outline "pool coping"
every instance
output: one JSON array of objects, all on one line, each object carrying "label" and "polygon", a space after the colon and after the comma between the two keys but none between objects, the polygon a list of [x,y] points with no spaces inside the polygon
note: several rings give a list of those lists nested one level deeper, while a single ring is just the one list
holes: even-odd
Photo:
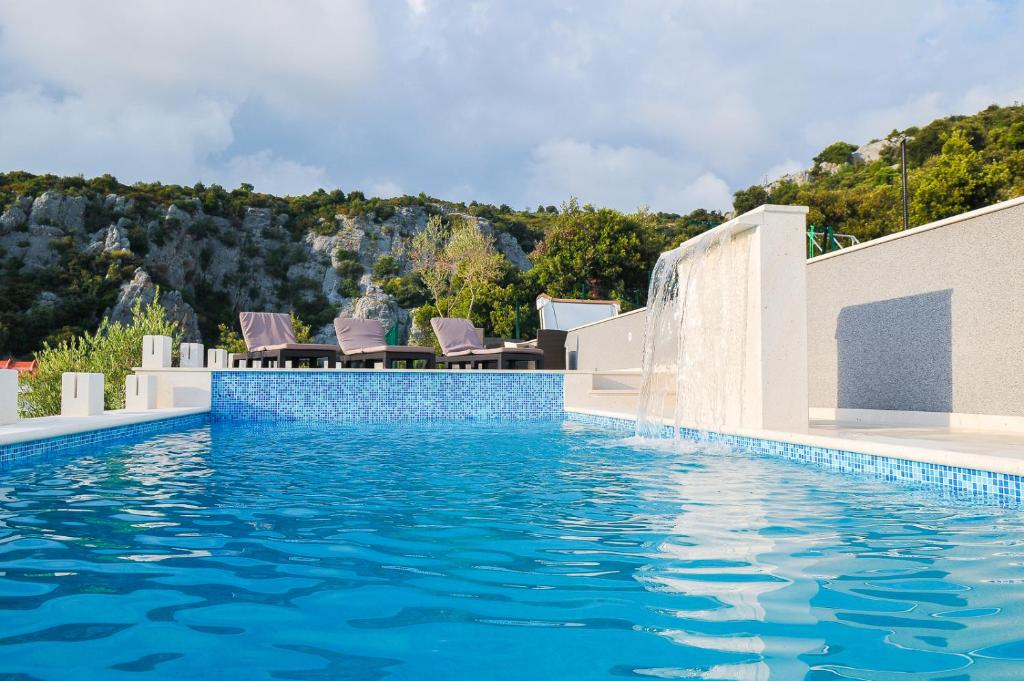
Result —
[{"label": "pool coping", "polygon": [[106,411],[101,415],[84,417],[56,416],[38,417],[18,420],[16,423],[0,427],[0,447],[106,430],[193,415],[208,413],[210,408],[194,407],[172,408],[141,411],[117,410]]},{"label": "pool coping", "polygon": [[[1024,460],[980,454],[812,434],[750,429],[733,429],[712,431],[681,425],[678,434],[681,439],[693,441],[703,439],[712,442],[720,442],[745,450],[809,464],[834,471],[862,474],[895,482],[904,482],[943,488],[954,492],[1018,503],[1024,502]],[[565,408],[567,419],[630,434],[635,433],[636,416],[614,412],[573,408]],[[662,419],[662,426],[674,435],[675,427],[669,419]]]}]

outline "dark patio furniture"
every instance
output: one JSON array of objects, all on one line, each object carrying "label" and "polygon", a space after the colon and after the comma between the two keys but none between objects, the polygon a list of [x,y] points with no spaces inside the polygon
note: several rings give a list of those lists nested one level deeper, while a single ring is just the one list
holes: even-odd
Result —
[{"label": "dark patio furniture", "polygon": [[293,367],[305,364],[310,367],[317,367],[322,359],[328,368],[335,368],[338,358],[338,346],[326,344],[299,343],[296,339],[290,315],[286,313],[243,312],[239,314],[242,333],[248,352],[234,358],[233,366],[238,367],[244,362],[252,361],[256,365],[265,368],[271,366],[284,368],[290,361]]},{"label": "dark patio furniture", "polygon": [[552,329],[542,329],[537,332],[536,346],[544,352],[545,368],[551,370],[566,370],[566,351],[565,344],[568,332],[564,330]]},{"label": "dark patio furniture", "polygon": [[450,367],[476,368],[514,369],[525,363],[533,363],[536,369],[544,369],[544,351],[537,348],[515,347],[505,347],[485,348],[470,320],[457,318],[432,318],[431,324],[444,353],[439,362]]},{"label": "dark patio furniture", "polygon": [[342,353],[341,360],[346,368],[358,365],[362,367],[372,367],[378,362],[385,368],[392,368],[396,362],[405,362],[408,368],[413,368],[413,362],[420,360],[425,361],[425,368],[430,369],[434,368],[436,359],[434,349],[430,347],[389,345],[386,342],[386,332],[380,321],[369,319],[335,318],[334,325]]}]

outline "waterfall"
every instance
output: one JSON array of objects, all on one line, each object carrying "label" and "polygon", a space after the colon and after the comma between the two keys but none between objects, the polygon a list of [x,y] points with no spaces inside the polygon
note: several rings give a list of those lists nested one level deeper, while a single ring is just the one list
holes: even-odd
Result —
[{"label": "waterfall", "polygon": [[[744,382],[748,360],[747,345],[750,251],[754,230],[750,225],[730,223],[699,236],[660,256],[653,271],[649,289],[643,352],[642,379],[637,419],[637,436],[653,438],[677,436],[679,426],[695,426],[704,430],[713,430],[726,424],[737,425],[742,421]],[[671,431],[664,427],[667,422],[674,425]]]}]

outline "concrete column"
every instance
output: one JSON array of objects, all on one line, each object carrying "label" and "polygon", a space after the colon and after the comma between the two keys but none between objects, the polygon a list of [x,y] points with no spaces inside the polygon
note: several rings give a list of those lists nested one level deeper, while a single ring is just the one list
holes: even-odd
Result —
[{"label": "concrete column", "polygon": [[0,426],[14,424],[18,418],[18,398],[19,394],[18,379],[18,372],[14,370],[6,370],[0,370]]},{"label": "concrete column", "polygon": [[151,369],[162,368],[167,368],[172,366],[172,339],[167,336],[146,335],[143,340],[142,363],[142,367]]},{"label": "concrete column", "polygon": [[207,367],[211,369],[226,369],[230,367],[229,360],[229,355],[227,351],[223,349],[209,349],[207,352]]},{"label": "concrete column", "polygon": [[104,410],[104,375],[100,373],[83,373],[65,372],[62,376],[61,416],[89,416],[102,415]]},{"label": "concrete column", "polygon": [[152,375],[133,375],[126,376],[126,396],[125,409],[133,411],[138,411],[155,409],[157,405],[157,378]]},{"label": "concrete column", "polygon": [[807,316],[806,253],[806,207],[765,205],[737,218],[740,222],[753,222],[758,225],[751,247],[748,293],[748,359],[746,379],[745,427],[796,432],[805,432],[808,424]]},{"label": "concrete column", "polygon": [[182,343],[180,346],[179,359],[179,366],[183,368],[202,368],[204,359],[204,345],[197,343]]}]

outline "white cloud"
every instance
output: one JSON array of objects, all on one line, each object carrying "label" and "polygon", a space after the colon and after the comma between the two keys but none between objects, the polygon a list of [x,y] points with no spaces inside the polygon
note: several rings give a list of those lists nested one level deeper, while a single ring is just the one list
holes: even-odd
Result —
[{"label": "white cloud", "polygon": [[202,171],[202,179],[208,182],[216,182],[227,188],[234,188],[245,182],[252,184],[257,191],[272,192],[288,195],[306,194],[321,188],[325,188],[329,186],[325,169],[277,157],[269,150],[263,150],[254,154],[230,157],[224,164]]},{"label": "white cloud", "polygon": [[322,117],[322,108],[342,104],[356,95],[374,68],[375,48],[372,16],[364,2],[226,2],[119,0],[95,4],[16,0],[0,6],[0,62],[13,86],[0,93],[0,155],[10,167],[41,172],[99,174],[110,171],[126,181],[159,180],[190,183],[206,177],[236,183],[246,171],[254,175],[247,180],[271,191],[295,191],[318,187],[325,174],[323,168],[283,159],[269,151],[226,155],[235,140],[233,120],[244,103],[257,99],[291,120]]},{"label": "white cloud", "polygon": [[155,109],[144,104],[109,102],[98,98],[53,97],[36,88],[0,93],[0,155],[10,168],[42,173],[84,174],[90,176],[111,172],[131,181],[138,179],[160,179],[186,182],[199,170],[197,160],[211,150],[222,150],[232,142],[230,110],[212,101],[187,102],[177,109]]},{"label": "white cloud", "polygon": [[632,209],[641,204],[681,213],[696,206],[727,207],[729,192],[777,173],[810,165],[811,156],[838,139],[859,143],[938,116],[1024,99],[1024,51],[1017,49],[1024,4],[992,0],[877,0],[824,6],[811,0],[781,3],[578,0],[544,3],[335,0],[177,0],[106,0],[102,3],[10,0],[0,3],[0,154],[4,167],[57,172],[112,173],[122,178],[192,182],[201,177],[233,178],[250,171],[267,191],[291,191],[321,182],[393,193],[470,188],[475,194],[457,197],[519,206],[558,203],[574,192],[596,204]]},{"label": "white cloud", "polygon": [[374,196],[385,198],[400,196],[405,195],[402,189],[397,183],[387,180],[370,183],[368,194]]},{"label": "white cloud", "polygon": [[810,162],[802,162],[792,159],[787,160],[772,166],[764,173],[763,177],[755,179],[756,183],[766,180],[769,182],[776,180],[785,175],[798,173],[810,167]]},{"label": "white cloud", "polygon": [[691,163],[663,156],[649,149],[627,146],[596,145],[571,139],[545,141],[533,151],[528,193],[530,205],[556,203],[571,195],[595,205],[605,205],[628,211],[645,204],[655,210],[684,211],[699,207],[722,208],[729,206],[731,198],[727,183],[710,173],[702,173]]}]

